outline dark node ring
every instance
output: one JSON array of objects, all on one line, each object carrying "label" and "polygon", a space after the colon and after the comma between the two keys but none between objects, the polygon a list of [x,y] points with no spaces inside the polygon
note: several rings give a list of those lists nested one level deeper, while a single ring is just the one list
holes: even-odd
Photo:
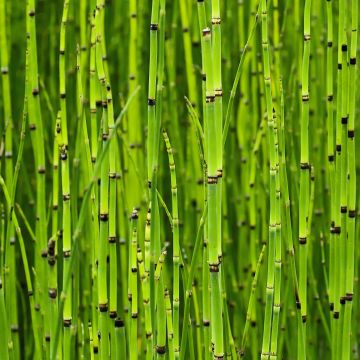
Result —
[{"label": "dark node ring", "polygon": [[101,312],[107,312],[108,308],[108,304],[106,303],[104,304],[100,304],[98,305],[100,313]]},{"label": "dark node ring", "polygon": [[309,101],[309,94],[306,94],[302,95],[302,101],[305,102]]},{"label": "dark node ring", "polygon": [[133,220],[137,220],[138,218],[138,211],[135,209],[134,209],[131,215],[131,219]]},{"label": "dark node ring", "polygon": [[111,311],[109,312],[109,316],[111,319],[115,319],[117,315],[117,312],[115,311]]},{"label": "dark node ring", "polygon": [[206,28],[202,30],[202,35],[205,36],[210,35],[211,31],[210,32],[210,28]]},{"label": "dark node ring", "polygon": [[348,213],[349,218],[355,218],[356,216],[356,210],[349,210]]},{"label": "dark node ring", "polygon": [[54,257],[50,257],[48,260],[49,267],[50,266],[54,266],[56,262],[55,258]]},{"label": "dark node ring", "polygon": [[203,320],[203,326],[208,327],[210,326],[210,321],[208,320]]},{"label": "dark node ring", "polygon": [[215,89],[215,97],[221,97],[223,94],[223,92],[221,88],[219,89]]},{"label": "dark node ring", "polygon": [[115,318],[115,327],[124,327],[124,321],[121,319],[117,318],[116,320]]},{"label": "dark node ring", "polygon": [[334,155],[329,155],[328,158],[329,161],[334,161]]},{"label": "dark node ring", "polygon": [[70,327],[71,325],[72,320],[70,319],[64,319],[63,322],[64,327]]},{"label": "dark node ring", "polygon": [[65,99],[66,97],[66,93],[61,93],[60,95],[60,99]]},{"label": "dark node ring", "polygon": [[328,95],[327,99],[328,101],[332,101],[333,99],[333,95]]},{"label": "dark node ring", "polygon": [[63,257],[65,258],[69,258],[71,255],[71,250],[66,250],[64,251],[63,252]]},{"label": "dark node ring", "polygon": [[341,120],[341,124],[346,125],[348,122],[348,116],[344,117],[342,117]]},{"label": "dark node ring", "polygon": [[42,250],[41,255],[42,258],[47,258],[48,252],[47,254],[47,250]]},{"label": "dark node ring", "polygon": [[307,319],[307,315],[303,315],[302,318],[302,322],[305,323]]},{"label": "dark node ring", "polygon": [[151,98],[148,98],[148,105],[151,106],[155,106],[156,102],[156,100]]},{"label": "dark node ring", "polygon": [[211,22],[213,25],[217,25],[221,24],[221,18],[219,17],[214,17],[216,18],[212,18]]},{"label": "dark node ring", "polygon": [[303,245],[306,244],[307,240],[306,236],[305,238],[300,237],[299,240],[299,244]]},{"label": "dark node ring", "polygon": [[35,15],[35,10],[31,9],[28,14],[30,17],[36,16]]},{"label": "dark node ring", "polygon": [[111,245],[112,244],[116,243],[117,237],[115,236],[110,236],[108,237],[108,241]]},{"label": "dark node ring", "polygon": [[341,151],[341,146],[342,145],[338,144],[336,146],[336,151],[339,152]]},{"label": "dark node ring", "polygon": [[97,354],[98,352],[98,347],[96,346],[94,346],[93,349],[94,354]]},{"label": "dark node ring", "polygon": [[346,293],[345,298],[346,301],[352,301],[353,299],[353,294],[351,293]]},{"label": "dark node ring", "polygon": [[158,346],[157,344],[156,348],[156,352],[161,355],[165,354],[166,352],[166,346]]},{"label": "dark node ring", "polygon": [[339,226],[335,226],[331,228],[331,232],[335,234],[340,234],[341,232],[341,227]]},{"label": "dark node ring", "polygon": [[219,272],[219,264],[209,264],[209,268],[210,272]]},{"label": "dark node ring", "polygon": [[52,299],[56,299],[57,295],[57,289],[49,289],[48,292],[49,297]]},{"label": "dark node ring", "polygon": [[347,211],[347,206],[341,206],[340,211],[342,213],[346,213]]},{"label": "dark node ring", "polygon": [[153,31],[157,31],[158,29],[158,24],[150,24],[150,30]]},{"label": "dark node ring", "polygon": [[19,330],[19,329],[18,325],[14,324],[13,324],[10,326],[11,332],[18,332]]},{"label": "dark node ring", "polygon": [[210,103],[215,101],[215,96],[213,95],[207,95],[206,98],[206,103]]},{"label": "dark node ring", "polygon": [[354,135],[355,131],[353,130],[348,130],[348,138],[354,138]]},{"label": "dark node ring", "polygon": [[344,53],[345,52],[347,51],[347,44],[342,44],[341,49]]},{"label": "dark node ring", "polygon": [[35,88],[33,90],[32,88],[32,93],[35,97],[36,96],[39,94],[39,89]]},{"label": "dark node ring", "polygon": [[300,163],[300,168],[303,169],[310,169],[310,164],[308,163]]},{"label": "dark node ring", "polygon": [[350,65],[356,65],[356,57],[354,58],[350,58]]},{"label": "dark node ring", "polygon": [[207,179],[207,183],[210,184],[217,184],[218,177],[216,176],[208,176]]},{"label": "dark node ring", "polygon": [[108,213],[102,213],[104,214],[99,214],[100,221],[108,221],[109,216]]}]

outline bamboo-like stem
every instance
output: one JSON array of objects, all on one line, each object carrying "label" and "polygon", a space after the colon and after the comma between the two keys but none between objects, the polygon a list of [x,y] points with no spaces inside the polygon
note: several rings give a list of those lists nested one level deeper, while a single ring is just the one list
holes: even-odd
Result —
[{"label": "bamboo-like stem", "polygon": [[[58,290],[58,284],[57,277],[58,273],[57,269],[58,244],[61,233],[58,222],[59,192],[59,159],[60,157],[59,146],[57,142],[56,131],[56,120],[55,123],[53,154],[53,173],[52,196],[52,224],[51,231],[52,237],[49,239],[47,252],[49,269],[48,284],[48,292],[50,303],[49,319],[51,320],[50,333],[50,348],[54,338],[56,325],[56,320],[58,316],[58,304],[57,300]],[[61,116],[59,111],[58,116],[59,121]],[[58,350],[61,355],[61,347]]]},{"label": "bamboo-like stem", "polygon": [[150,298],[150,294],[149,273],[145,270],[145,266],[142,253],[140,248],[138,248],[137,253],[137,258],[139,273],[139,275],[141,282],[142,295],[144,311],[145,323],[146,350],[146,358],[148,359],[152,357],[152,330],[151,319]]},{"label": "bamboo-like stem", "polygon": [[[71,228],[71,215],[70,192],[70,166],[68,148],[67,112],[66,99],[66,58],[65,54],[66,48],[66,38],[69,9],[69,0],[64,1],[60,32],[59,80],[60,106],[61,110],[60,114],[61,118],[58,122],[56,130],[61,162],[62,180],[62,190],[63,216],[62,220],[63,236],[63,283],[65,283],[65,277],[68,272],[69,264],[72,250],[71,247],[71,239],[72,235]],[[72,292],[70,288],[66,302],[65,303],[63,317],[64,334],[63,349],[63,355],[65,359],[70,359],[71,350],[70,329],[72,322]]]},{"label": "bamboo-like stem", "polygon": [[[1,48],[0,57],[0,61],[2,85],[2,92],[5,140],[5,179],[8,189],[12,189],[13,175],[13,121],[12,116],[11,93],[9,74],[8,34],[6,16],[6,0],[0,1],[0,44]],[[9,324],[11,331],[12,349],[14,358],[19,359],[19,335],[18,312],[16,288],[15,255],[15,235],[11,217],[10,216],[6,233],[6,244],[5,263],[4,265],[7,270],[4,279],[5,295]]]},{"label": "bamboo-like stem", "polygon": [[[327,132],[328,136],[327,141],[328,168],[331,200],[334,200],[334,178],[335,170],[334,137],[334,129],[333,90],[333,9],[332,1],[331,0],[327,2],[327,85]],[[334,305],[334,298],[335,276],[334,269],[335,271],[334,256],[334,234],[332,230],[330,232],[330,272],[329,277],[330,281],[329,286],[329,295],[330,311],[332,312]],[[333,229],[334,225],[334,214],[335,210],[334,205],[334,201],[331,201],[330,221],[331,225],[330,229]]]},{"label": "bamboo-like stem", "polygon": [[276,135],[276,125],[274,121],[276,115],[273,111],[272,93],[271,86],[270,61],[268,33],[268,13],[266,0],[262,0],[261,6],[262,22],[262,40],[263,58],[266,110],[267,116],[268,142],[270,169],[270,209],[269,230],[268,263],[266,290],[266,298],[264,322],[264,331],[261,355],[261,359],[269,359],[270,353],[271,335],[273,323],[274,290],[275,282],[275,266],[277,241],[277,196],[276,192],[277,184],[277,171],[278,165],[276,162],[277,158],[276,151],[277,142]]},{"label": "bamboo-like stem", "polygon": [[173,329],[173,317],[171,303],[168,289],[165,289],[165,293],[164,295],[165,299],[166,311],[167,333],[169,350],[169,359],[172,360],[174,359],[174,347],[173,340],[174,336]]},{"label": "bamboo-like stem", "polygon": [[302,90],[301,94],[302,98],[301,136],[300,163],[300,181],[299,204],[299,298],[301,309],[301,316],[303,324],[298,327],[303,329],[304,340],[299,335],[298,348],[298,353],[301,358],[306,358],[306,331],[307,309],[307,247],[309,204],[309,182],[310,178],[309,151],[309,109],[310,105],[309,84],[309,72],[311,28],[311,0],[306,0],[304,7],[304,45],[301,82],[302,86]]},{"label": "bamboo-like stem", "polygon": [[346,261],[345,272],[345,303],[344,322],[342,348],[342,359],[350,359],[351,355],[352,323],[352,313],[353,307],[352,303],[354,292],[354,269],[355,237],[356,215],[356,162],[355,157],[356,153],[355,146],[355,117],[356,87],[355,83],[357,66],[356,64],[357,56],[357,42],[358,20],[358,1],[353,0],[351,3],[351,38],[349,60],[350,64],[349,71],[349,106],[348,111],[349,119],[347,133],[347,165],[347,179],[348,195],[347,199],[348,211],[347,225],[346,252],[345,257]]},{"label": "bamboo-like stem", "polygon": [[[138,64],[138,12],[137,0],[131,0],[129,3],[130,31],[129,38],[129,74],[128,81],[129,93],[132,93],[138,85],[139,81]],[[127,126],[129,150],[133,155],[134,160],[138,167],[142,170],[142,161],[141,152],[143,139],[142,138],[140,108],[140,104],[137,98],[135,100],[129,109],[128,124]],[[127,204],[129,211],[133,208],[140,208],[141,194],[139,187],[142,183],[140,185],[136,172],[129,159],[128,162],[127,186],[132,188],[133,191],[127,191]]]},{"label": "bamboo-like stem", "polygon": [[137,261],[137,248],[138,240],[137,229],[138,213],[136,209],[134,209],[131,216],[131,243],[129,247],[130,262],[129,265],[130,272],[129,279],[129,287],[131,290],[131,298],[129,298],[131,305],[131,309],[130,313],[131,317],[130,324],[130,343],[134,345],[131,350],[130,355],[130,359],[134,360],[138,358],[137,340],[138,332],[137,333],[138,319],[138,301],[137,278],[137,268],[138,270]]},{"label": "bamboo-like stem", "polygon": [[[108,308],[107,263],[109,229],[109,153],[105,155],[101,165],[99,209],[99,218],[100,222],[99,231],[99,249],[98,272],[98,308],[100,312],[99,317],[99,327],[100,335],[99,340],[100,359],[107,359],[109,356],[109,345]],[[102,148],[104,149],[109,139],[109,117],[107,95],[107,83],[106,72],[103,60],[104,55],[103,46],[104,16],[104,8],[105,4],[102,0],[98,0],[95,18],[96,44],[96,66],[97,74],[100,85],[100,89],[102,105],[101,130],[102,128]]]},{"label": "bamboo-like stem", "polygon": [[211,336],[214,347],[214,358],[220,359],[224,356],[222,306],[220,276],[220,260],[218,250],[218,239],[219,235],[218,230],[219,222],[217,218],[220,214],[217,208],[218,204],[218,198],[217,193],[219,190],[217,169],[218,165],[217,136],[219,136],[216,125],[215,102],[214,73],[211,46],[211,32],[209,28],[206,28],[201,31],[204,38],[205,66],[204,66],[206,77],[206,113],[205,113],[207,125],[207,159],[208,163],[207,184],[208,218],[208,232],[209,254],[208,260],[210,273],[211,295],[211,299],[210,303],[211,309]]},{"label": "bamboo-like stem", "polygon": [[342,246],[343,232],[346,232],[346,229],[341,227],[345,225],[345,218],[341,211],[341,203],[347,198],[343,196],[344,190],[340,188],[343,183],[342,171],[344,168],[344,148],[347,144],[343,144],[343,138],[347,135],[342,133],[347,129],[347,119],[345,124],[342,124],[342,117],[344,113],[346,105],[345,94],[346,90],[344,86],[345,81],[345,71],[344,67],[348,65],[345,57],[347,54],[347,45],[345,29],[345,2],[340,0],[338,10],[338,36],[337,79],[337,96],[336,113],[335,140],[336,144],[335,181],[334,218],[334,226],[332,230],[334,234],[334,266],[335,272],[333,324],[332,358],[335,359],[339,357],[341,353],[341,347],[342,343],[341,334],[340,314],[342,309],[341,303],[343,302],[341,293],[343,286],[342,282],[344,266],[344,246]]},{"label": "bamboo-like stem", "polygon": [[168,155],[169,164],[171,180],[172,206],[172,220],[173,242],[173,324],[173,336],[174,358],[178,358],[180,350],[179,345],[179,311],[180,305],[179,262],[180,243],[179,242],[179,226],[178,203],[176,172],[174,159],[173,152],[170,142],[169,137],[164,129],[163,135]]},{"label": "bamboo-like stem", "polygon": [[[35,306],[34,294],[28,261],[25,248],[25,244],[16,214],[14,212],[12,213],[15,230],[18,237],[21,256],[23,264],[25,276],[27,290],[27,294],[29,299],[30,306],[31,320],[33,324],[33,331],[36,355],[36,357],[41,358],[41,351],[40,338],[37,329],[39,328]],[[10,212],[11,206],[11,200],[10,195],[6,186],[4,179],[0,175],[0,187],[1,187],[8,207],[8,211]]]},{"label": "bamboo-like stem", "polygon": [[[37,39],[36,38],[36,13],[34,0],[28,0],[26,8],[27,19],[26,26],[28,36],[27,41],[29,58],[27,68],[29,85],[27,88],[29,127],[31,135],[35,161],[35,165],[37,169],[36,182],[36,214],[37,218],[36,227],[36,236],[39,240],[36,244],[35,268],[39,277],[39,282],[40,286],[35,286],[35,306],[46,316],[46,308],[48,303],[42,295],[47,286],[46,271],[46,256],[41,256],[46,254],[47,243],[46,218],[46,203],[45,198],[46,194],[45,179],[45,161],[44,134],[39,93],[38,74]],[[43,331],[40,327],[38,331]]]}]

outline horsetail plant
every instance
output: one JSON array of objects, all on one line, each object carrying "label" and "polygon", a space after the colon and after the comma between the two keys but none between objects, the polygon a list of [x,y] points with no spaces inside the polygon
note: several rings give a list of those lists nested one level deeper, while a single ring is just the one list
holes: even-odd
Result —
[{"label": "horsetail plant", "polygon": [[0,133],[0,359],[8,359],[236,359],[306,359],[357,359],[359,344],[358,266],[359,262],[358,194],[359,162],[356,152],[359,94],[357,90],[358,0],[302,1],[174,1],[114,1],[96,0],[12,1],[0,0]]}]

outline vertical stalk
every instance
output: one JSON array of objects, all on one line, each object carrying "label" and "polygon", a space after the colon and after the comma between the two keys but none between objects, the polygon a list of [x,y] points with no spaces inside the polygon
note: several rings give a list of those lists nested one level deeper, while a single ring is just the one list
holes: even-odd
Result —
[{"label": "vertical stalk", "polygon": [[173,336],[174,358],[178,358],[180,350],[179,345],[179,310],[180,306],[179,271],[180,254],[179,233],[179,226],[178,203],[177,189],[176,172],[173,152],[168,135],[164,129],[163,135],[168,155],[171,183],[172,205],[172,220],[173,242],[173,320],[172,324],[173,330]]},{"label": "vertical stalk", "polygon": [[357,67],[356,63],[357,57],[357,42],[358,20],[358,1],[352,0],[351,5],[351,33],[349,79],[349,119],[347,133],[347,159],[348,163],[347,172],[348,176],[347,178],[348,194],[347,203],[348,207],[347,230],[346,248],[345,285],[345,307],[342,352],[342,359],[350,359],[351,353],[351,347],[352,333],[351,329],[352,323],[352,313],[353,307],[352,303],[354,291],[354,267],[355,245],[356,208],[356,168],[355,130],[356,76]]},{"label": "vertical stalk", "polygon": [[[71,221],[70,186],[70,166],[68,150],[67,112],[66,99],[66,58],[65,54],[66,48],[66,38],[69,7],[69,0],[64,1],[62,18],[60,30],[60,45],[59,68],[59,90],[60,98],[61,118],[60,123],[57,124],[58,140],[61,161],[62,179],[62,190],[63,212],[62,224],[63,228],[63,285],[69,270],[69,266],[71,254]],[[70,329],[72,322],[72,291],[70,286],[67,299],[65,301],[63,316],[64,335],[63,350],[64,359],[70,359],[71,350]]]},{"label": "vertical stalk", "polygon": [[[8,33],[7,24],[7,15],[6,0],[1,0],[0,3],[0,61],[2,85],[2,94],[4,117],[5,145],[5,176],[6,186],[11,190],[13,179],[13,141],[12,136],[13,126],[11,96],[11,91],[9,75]],[[19,359],[19,336],[18,313],[16,286],[15,246],[15,233],[11,216],[8,220],[6,235],[6,249],[5,260],[6,276],[4,280],[6,306],[9,316],[9,323],[11,331],[12,348],[14,359]]]},{"label": "vertical stalk", "polygon": [[131,289],[131,303],[130,338],[131,349],[130,354],[130,360],[134,360],[138,359],[137,339],[138,313],[138,302],[137,279],[137,247],[138,242],[137,227],[138,213],[136,209],[134,209],[131,216],[131,243],[129,248],[130,258],[130,266],[131,271],[129,279],[129,286]]},{"label": "vertical stalk", "polygon": [[207,184],[208,218],[208,234],[209,252],[208,261],[210,274],[211,298],[210,302],[211,314],[211,338],[212,338],[214,358],[219,359],[223,358],[224,354],[223,331],[222,306],[221,286],[220,282],[221,278],[219,273],[220,269],[219,246],[218,238],[219,238],[218,228],[219,224],[218,216],[219,216],[217,191],[219,191],[218,180],[218,138],[219,134],[216,121],[215,102],[214,72],[211,43],[212,36],[209,27],[202,30],[204,46],[204,56],[205,62],[204,66],[206,77],[206,110],[205,114],[207,127],[207,159],[208,163]]},{"label": "vertical stalk", "polygon": [[301,129],[300,169],[300,182],[299,205],[299,298],[301,310],[301,316],[303,324],[298,327],[303,329],[304,339],[300,335],[298,338],[298,352],[301,358],[306,358],[306,331],[307,309],[307,254],[308,250],[307,239],[308,234],[309,196],[310,167],[309,160],[309,106],[310,102],[309,87],[309,72],[311,28],[311,0],[306,0],[304,7],[304,44],[301,81],[302,87],[302,106]]},{"label": "vertical stalk", "polygon": [[269,46],[268,39],[268,13],[266,0],[262,0],[261,5],[262,27],[263,72],[264,78],[268,136],[268,148],[270,167],[270,209],[269,228],[268,265],[266,287],[266,297],[264,323],[264,329],[261,356],[261,359],[269,359],[270,353],[271,335],[273,322],[274,288],[276,246],[277,230],[276,222],[277,218],[276,180],[277,167],[276,160],[276,151],[275,126],[274,119],[276,116],[273,112],[273,107],[271,83]]},{"label": "vertical stalk", "polygon": [[[27,16],[27,21],[26,23],[29,59],[27,68],[29,85],[27,88],[29,127],[31,135],[35,161],[35,165],[37,169],[36,182],[36,237],[38,240],[36,244],[35,255],[35,268],[39,281],[39,286],[35,286],[35,306],[46,316],[46,308],[48,303],[42,295],[47,286],[46,263],[47,233],[46,228],[45,173],[45,161],[44,134],[39,93],[38,72],[37,44],[36,35],[36,19],[35,0],[28,0],[26,8]],[[39,330],[41,333],[42,329],[40,326]]]}]

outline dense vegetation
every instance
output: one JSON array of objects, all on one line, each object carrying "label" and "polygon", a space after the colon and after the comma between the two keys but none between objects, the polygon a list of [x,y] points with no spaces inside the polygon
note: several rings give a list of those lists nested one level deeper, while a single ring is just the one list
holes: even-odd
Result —
[{"label": "dense vegetation", "polygon": [[1,138],[0,157],[0,359],[226,359],[358,359],[360,334],[359,267],[358,184],[359,158],[356,154],[359,103],[357,58],[358,0],[296,0],[292,1],[240,0],[0,0],[0,64],[1,68],[0,121]]}]

